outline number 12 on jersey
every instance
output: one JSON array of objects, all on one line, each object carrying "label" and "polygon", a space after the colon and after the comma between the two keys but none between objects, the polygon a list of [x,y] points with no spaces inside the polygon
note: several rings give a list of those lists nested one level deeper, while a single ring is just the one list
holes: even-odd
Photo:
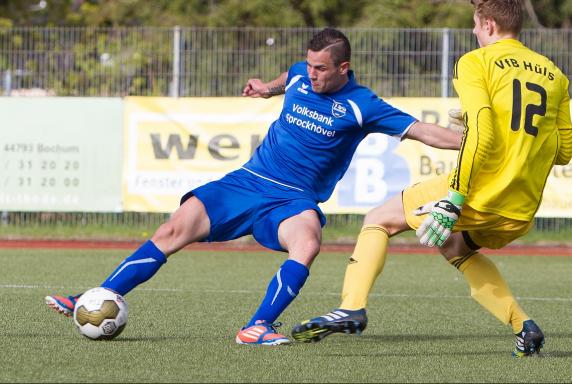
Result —
[{"label": "number 12 on jersey", "polygon": [[[526,90],[540,94],[540,104],[527,104],[525,108],[525,112],[524,129],[526,133],[536,137],[538,133],[538,128],[532,124],[534,115],[544,116],[546,112],[547,94],[545,89],[541,86],[537,84],[529,82],[525,82]],[[520,129],[520,124],[522,112],[522,85],[519,79],[513,79],[513,103],[511,123],[511,129],[516,132]]]}]

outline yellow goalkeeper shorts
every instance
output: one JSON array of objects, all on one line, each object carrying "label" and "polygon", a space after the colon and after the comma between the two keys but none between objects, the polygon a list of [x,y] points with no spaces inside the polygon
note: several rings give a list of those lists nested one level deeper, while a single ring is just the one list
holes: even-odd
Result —
[{"label": "yellow goalkeeper shorts", "polygon": [[[508,218],[492,213],[480,212],[465,204],[462,209],[460,218],[453,229],[454,232],[466,232],[474,243],[478,246],[493,249],[499,249],[527,233],[532,226],[532,221],[521,221]],[[403,191],[403,206],[407,224],[414,230],[418,228],[426,217],[426,214],[418,216],[413,211],[431,201],[437,201],[448,195],[448,175],[444,174],[410,186]]]}]

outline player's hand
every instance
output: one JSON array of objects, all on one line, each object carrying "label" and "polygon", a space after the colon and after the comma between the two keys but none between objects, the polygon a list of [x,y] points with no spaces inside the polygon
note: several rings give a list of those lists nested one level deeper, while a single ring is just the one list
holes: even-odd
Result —
[{"label": "player's hand", "polygon": [[464,120],[462,114],[462,110],[460,109],[450,109],[448,112],[448,120],[449,124],[448,127],[452,130],[458,132],[463,133],[464,129]]},{"label": "player's hand", "polygon": [[427,205],[420,207],[415,212],[421,214],[428,213],[428,216],[417,230],[416,234],[421,244],[431,247],[436,246],[441,247],[449,237],[453,228],[458,220],[461,212],[461,208],[464,201],[464,196],[455,191],[449,191],[448,196],[439,201],[429,210]]},{"label": "player's hand", "polygon": [[249,79],[246,85],[243,90],[242,95],[244,96],[258,98],[256,97],[268,98],[271,96],[268,91],[266,84],[259,79]]}]

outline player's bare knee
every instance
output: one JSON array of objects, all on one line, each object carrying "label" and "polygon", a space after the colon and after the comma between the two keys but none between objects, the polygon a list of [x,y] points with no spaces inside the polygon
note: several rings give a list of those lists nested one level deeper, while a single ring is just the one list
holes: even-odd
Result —
[{"label": "player's bare knee", "polygon": [[411,229],[407,223],[403,209],[403,204],[401,195],[396,195],[385,203],[369,211],[364,218],[364,225],[377,225],[383,227],[388,233],[391,236],[407,230]]},{"label": "player's bare knee", "polygon": [[320,252],[321,242],[319,238],[316,237],[312,238],[302,238],[292,243],[288,250],[290,258],[303,264],[309,267]]},{"label": "player's bare knee", "polygon": [[451,235],[439,249],[442,256],[448,261],[455,257],[462,256],[467,254],[473,250],[468,247],[463,238],[461,232],[455,232],[451,234]]},{"label": "player's bare knee", "polygon": [[168,221],[159,226],[159,227],[154,234],[151,239],[155,243],[159,242],[166,241],[175,237],[177,232],[175,227],[171,221]]},{"label": "player's bare knee", "polygon": [[459,255],[454,252],[451,248],[447,247],[440,247],[439,250],[442,256],[448,261],[452,259],[454,257]]},{"label": "player's bare knee", "polygon": [[374,209],[370,211],[365,215],[363,222],[364,225],[380,225],[383,220],[383,215],[379,214],[376,210],[377,209]]},{"label": "player's bare knee", "polygon": [[304,241],[297,247],[299,252],[303,254],[312,259],[318,255],[320,251],[321,245],[321,241],[317,238],[313,237],[315,238],[306,239],[308,240]]},{"label": "player's bare knee", "polygon": [[364,226],[369,225],[377,225],[383,227],[387,231],[390,236],[392,236],[410,227],[404,228],[403,227],[401,218],[394,214],[390,211],[386,211],[386,212],[373,209],[365,215],[363,224]]}]

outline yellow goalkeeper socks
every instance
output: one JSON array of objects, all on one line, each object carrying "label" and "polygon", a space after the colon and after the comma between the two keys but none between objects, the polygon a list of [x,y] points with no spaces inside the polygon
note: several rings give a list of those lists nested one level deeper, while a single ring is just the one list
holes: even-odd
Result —
[{"label": "yellow goalkeeper socks", "polygon": [[388,232],[383,227],[376,225],[367,225],[362,228],[360,233],[352,256],[346,269],[342,294],[342,301],[340,308],[351,310],[358,310],[366,307],[369,293],[377,277],[383,269],[386,256],[389,237]]},{"label": "yellow goalkeeper socks", "polygon": [[481,253],[476,252],[467,256],[459,257],[455,257],[448,262],[456,267],[464,276],[470,287],[471,295],[475,300],[496,317],[505,324],[511,324],[515,334],[521,331],[523,326],[523,322],[529,318],[517,302],[510,290],[508,286],[493,262]]}]

